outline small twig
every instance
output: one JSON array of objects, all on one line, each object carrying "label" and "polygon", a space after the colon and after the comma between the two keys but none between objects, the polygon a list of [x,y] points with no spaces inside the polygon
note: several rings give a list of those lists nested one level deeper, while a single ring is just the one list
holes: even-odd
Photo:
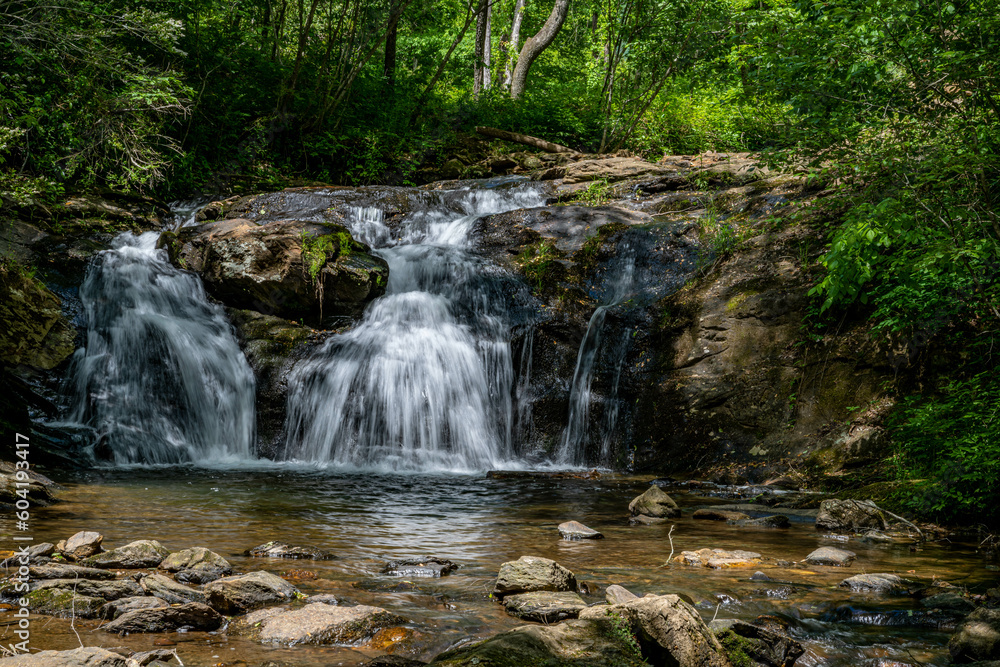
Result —
[{"label": "small twig", "polygon": [[74,583],[71,601],[71,628],[76,636],[81,648],[86,648],[78,632],[75,627],[75,603],[77,587],[79,576],[77,573],[76,580]]},{"label": "small twig", "polygon": [[721,607],[721,601],[717,606],[715,612],[713,616],[712,621],[713,622],[717,619],[718,612]]},{"label": "small twig", "polygon": [[668,539],[670,543],[671,550],[667,560],[661,567],[667,567],[671,563],[673,556],[674,552],[674,548],[672,540],[672,533],[676,525],[672,525],[668,533]]}]

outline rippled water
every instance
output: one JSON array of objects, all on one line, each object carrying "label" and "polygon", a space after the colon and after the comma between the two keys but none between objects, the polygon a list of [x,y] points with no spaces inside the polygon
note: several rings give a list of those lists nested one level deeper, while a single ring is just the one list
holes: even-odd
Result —
[{"label": "rippled water", "polygon": [[[790,621],[793,633],[808,649],[798,665],[858,665],[868,658],[884,656],[910,663],[946,664],[947,629],[870,625],[871,620],[885,621],[885,614],[853,620],[836,611],[844,605],[871,612],[920,613],[919,604],[908,598],[876,600],[835,588],[844,577],[863,572],[895,572],[930,583],[934,577],[975,588],[996,580],[968,544],[930,544],[913,553],[907,545],[874,546],[828,539],[816,533],[811,522],[798,521],[788,530],[748,530],[690,518],[692,506],[717,501],[671,491],[685,510],[668,539],[670,526],[628,526],[626,518],[628,501],[648,487],[641,479],[612,477],[597,481],[536,479],[498,480],[468,475],[348,474],[272,463],[268,468],[228,470],[197,468],[142,468],[88,473],[67,488],[59,505],[34,510],[35,540],[57,541],[83,528],[103,532],[107,547],[153,537],[172,550],[207,545],[229,558],[237,570],[266,569],[290,577],[306,594],[333,593],[348,601],[383,606],[405,617],[418,636],[401,651],[424,659],[466,637],[483,637],[520,624],[486,596],[500,563],[528,554],[552,558],[574,571],[591,589],[587,602],[601,602],[605,586],[616,582],[637,593],[681,593],[689,596],[708,621],[714,616],[752,619],[760,614],[776,614]],[[377,651],[354,648],[269,648],[222,634],[192,633],[167,635],[179,648],[186,665],[257,664],[274,659],[305,667],[357,663]],[[751,569],[716,571],[665,564],[670,552],[708,547],[752,549],[772,559],[800,560],[820,545],[845,546],[859,555],[852,568],[778,568],[771,564],[761,567],[775,582],[750,582]],[[463,565],[455,574],[438,580],[403,581],[377,574],[385,559],[426,555],[449,558]],[[239,555],[246,549],[272,539],[311,544],[333,551],[339,559],[325,562],[250,560]],[[32,638],[36,648],[71,648],[78,643],[64,620],[37,620]],[[85,644],[147,648],[158,636],[120,638],[99,632],[96,621],[76,622]],[[573,518],[605,533],[603,541],[560,541],[556,524]]]}]

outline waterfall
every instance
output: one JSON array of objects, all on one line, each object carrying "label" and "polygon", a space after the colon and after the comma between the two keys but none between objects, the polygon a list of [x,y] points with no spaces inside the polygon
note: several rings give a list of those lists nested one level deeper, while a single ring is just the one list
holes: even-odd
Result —
[{"label": "waterfall", "polygon": [[591,386],[595,361],[600,348],[607,311],[625,300],[631,290],[635,265],[634,253],[626,252],[626,256],[622,258],[612,279],[604,303],[596,308],[590,320],[584,337],[579,349],[570,391],[568,420],[555,459],[558,464],[574,466],[584,465],[589,432],[589,415],[591,399]]},{"label": "waterfall", "polygon": [[93,427],[98,434],[100,448],[110,453],[116,463],[170,463],[250,457],[255,433],[255,380],[220,307],[208,302],[199,278],[171,267],[162,251],[154,249],[159,233],[149,231],[137,237],[127,232],[114,240],[112,248],[99,254],[88,269],[80,294],[87,320],[85,347],[77,351],[72,364],[70,386],[76,400],[69,420]]},{"label": "waterfall", "polygon": [[544,199],[529,185],[505,189],[466,190],[451,209],[440,208],[409,214],[393,238],[379,214],[370,209],[356,209],[347,223],[355,236],[368,242],[391,267],[386,295],[369,305],[361,321],[349,332],[331,337],[309,357],[296,365],[289,378],[286,458],[343,466],[395,470],[483,470],[513,458],[513,377],[506,295],[497,288],[497,268],[471,252],[469,233],[477,217],[542,204]]}]

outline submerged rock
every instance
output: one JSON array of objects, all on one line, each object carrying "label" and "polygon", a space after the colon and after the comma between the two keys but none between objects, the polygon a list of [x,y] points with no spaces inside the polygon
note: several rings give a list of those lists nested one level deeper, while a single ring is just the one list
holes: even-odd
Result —
[{"label": "submerged rock", "polygon": [[472,667],[480,665],[519,667],[533,665],[550,665],[554,667],[569,667],[573,665],[586,665],[590,667],[639,667],[647,664],[634,648],[621,639],[618,628],[610,618],[602,617],[594,620],[568,620],[553,626],[526,625],[479,642],[449,650],[437,656],[430,664],[436,667]]},{"label": "submerged rock", "polygon": [[816,521],[817,530],[833,532],[859,532],[865,529],[885,530],[886,524],[883,514],[873,503],[854,500],[846,500],[831,499],[822,501]]},{"label": "submerged rock", "polygon": [[947,646],[953,662],[962,663],[991,660],[1000,660],[1000,609],[980,608],[973,612],[964,620],[950,639]]},{"label": "submerged rock", "polygon": [[705,548],[697,551],[683,551],[680,555],[675,557],[674,561],[685,565],[706,567],[714,569],[721,569],[735,567],[751,567],[757,565],[761,562],[761,553],[738,550],[729,551],[721,549],[713,549]]},{"label": "submerged rock", "polygon": [[283,579],[265,571],[258,571],[247,574],[227,577],[208,583],[204,588],[209,605],[227,615],[244,613],[263,606],[287,602],[293,599],[298,591],[290,584]]},{"label": "submerged rock", "polygon": [[169,551],[156,540],[138,540],[123,546],[92,556],[81,561],[83,565],[99,568],[113,568],[132,569],[157,567],[164,559],[170,555]]},{"label": "submerged rock", "polygon": [[388,279],[388,265],[384,259],[371,254],[368,246],[354,239],[347,228],[335,223],[317,223],[292,220],[277,220],[262,224],[238,217],[182,229],[176,234],[164,233],[161,242],[167,249],[173,264],[200,274],[208,292],[227,305],[296,320],[303,318],[315,321],[332,316],[359,316],[368,302],[384,294]]},{"label": "submerged rock", "polygon": [[725,521],[729,521],[750,520],[749,515],[739,512],[724,510],[718,510],[706,508],[697,510],[693,513],[692,518],[700,520]]},{"label": "submerged rock", "polygon": [[124,613],[114,620],[102,626],[101,630],[111,633],[122,634],[164,632],[175,631],[182,628],[210,631],[222,626],[223,618],[212,608],[200,603],[188,603],[179,606],[163,607],[147,609],[136,609]]},{"label": "submerged rock", "polygon": [[592,529],[577,521],[570,521],[559,524],[558,529],[563,539],[568,540],[596,539],[600,539],[604,537],[602,533]]},{"label": "submerged rock", "polygon": [[925,597],[921,601],[921,605],[926,608],[933,609],[965,615],[976,609],[976,605],[970,600],[962,595],[961,591],[955,590],[949,590]]},{"label": "submerged rock", "polygon": [[381,573],[396,576],[413,577],[436,578],[449,574],[458,569],[458,565],[450,560],[434,558],[425,559],[410,559],[390,561],[383,567]]},{"label": "submerged rock", "polygon": [[786,515],[773,515],[763,517],[734,520],[727,520],[727,524],[738,527],[765,528],[790,528],[790,521]]},{"label": "submerged rock", "polygon": [[631,501],[629,505],[629,511],[632,516],[644,516],[654,518],[670,518],[680,516],[680,509],[670,496],[659,487],[654,485],[645,492]]},{"label": "submerged rock", "polygon": [[305,644],[321,645],[336,644],[346,644],[353,645],[371,640],[379,630],[403,624],[405,620],[381,608],[363,605],[351,607],[341,607],[315,602],[293,611],[285,609],[264,609],[253,612],[231,623],[229,633],[250,637],[258,642],[290,645]]},{"label": "submerged rock", "polygon": [[888,595],[905,595],[911,592],[909,587],[912,583],[895,574],[885,573],[873,573],[871,574],[861,574],[850,577],[840,582],[839,587],[848,589],[854,592],[883,594]]},{"label": "submerged rock", "polygon": [[525,620],[543,623],[553,623],[570,618],[576,618],[581,610],[588,606],[576,592],[550,592],[544,591],[509,595],[503,598],[503,604],[508,614]]},{"label": "submerged rock", "polygon": [[492,593],[501,599],[507,595],[539,591],[576,591],[576,579],[573,573],[552,560],[533,556],[523,556],[516,561],[505,562],[501,566]]},{"label": "submerged rock", "polygon": [[855,553],[850,551],[833,547],[821,547],[810,553],[804,560],[811,565],[821,565],[841,567],[849,567],[856,557]]},{"label": "submerged rock", "polygon": [[261,558],[280,558],[314,560],[328,560],[337,558],[333,553],[313,546],[293,546],[283,542],[271,541],[248,550],[245,552],[245,556]]},{"label": "submerged rock", "polygon": [[66,558],[72,561],[81,560],[99,553],[104,550],[101,545],[103,538],[101,534],[96,532],[80,531],[66,540],[61,550],[62,555]]}]

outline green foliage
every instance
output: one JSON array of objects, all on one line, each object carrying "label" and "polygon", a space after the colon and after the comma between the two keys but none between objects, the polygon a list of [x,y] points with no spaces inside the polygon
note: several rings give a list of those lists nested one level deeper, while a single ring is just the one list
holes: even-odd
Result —
[{"label": "green foliage", "polygon": [[892,431],[897,447],[894,459],[900,479],[919,479],[918,483],[897,499],[906,507],[922,515],[945,521],[970,521],[995,527],[1000,525],[1000,440],[1000,377],[991,369],[964,380],[957,379],[945,380],[938,393],[928,396],[910,396],[902,401],[892,421]]},{"label": "green foliage", "polygon": [[324,235],[309,235],[303,231],[302,238],[302,252],[303,264],[312,280],[316,281],[322,269],[326,264],[330,255],[337,257],[348,257],[354,249],[356,243],[347,231],[339,231],[332,234]]},{"label": "green foliage", "polygon": [[516,260],[529,282],[537,289],[541,290],[554,264],[562,255],[551,241],[544,240],[529,246],[519,254]]},{"label": "green foliage", "polygon": [[725,630],[715,635],[722,645],[727,657],[734,667],[755,667],[756,663],[750,656],[750,652],[754,648],[752,643],[745,638],[738,635],[731,630]]},{"label": "green foliage", "polygon": [[631,624],[619,614],[609,609],[606,614],[611,623],[611,632],[613,636],[625,646],[634,657],[641,658],[641,649],[636,636],[631,627]]}]

